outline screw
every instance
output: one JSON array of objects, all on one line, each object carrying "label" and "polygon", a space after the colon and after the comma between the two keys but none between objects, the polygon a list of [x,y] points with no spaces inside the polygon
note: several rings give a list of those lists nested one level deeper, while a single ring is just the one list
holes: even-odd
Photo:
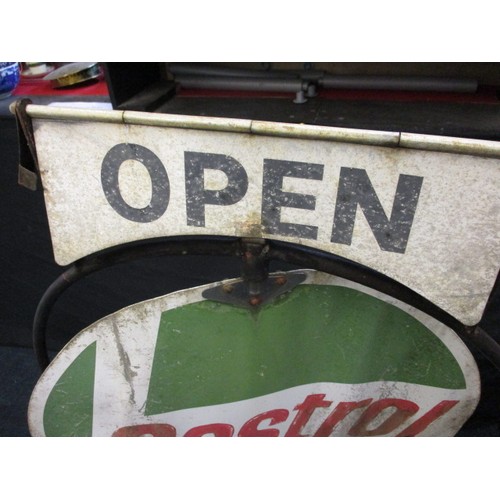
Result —
[{"label": "screw", "polygon": [[301,90],[296,93],[296,96],[293,102],[297,104],[301,104],[307,102],[307,100],[305,97],[304,92],[305,91]]},{"label": "screw", "polygon": [[313,97],[317,96],[316,86],[312,84],[307,88],[307,96],[309,97]]},{"label": "screw", "polygon": [[275,284],[279,286],[282,286],[286,284],[287,283],[287,279],[286,276],[280,276],[275,279]]},{"label": "screw", "polygon": [[262,298],[259,296],[254,296],[249,299],[249,304],[252,306],[257,306],[261,304],[262,302]]}]

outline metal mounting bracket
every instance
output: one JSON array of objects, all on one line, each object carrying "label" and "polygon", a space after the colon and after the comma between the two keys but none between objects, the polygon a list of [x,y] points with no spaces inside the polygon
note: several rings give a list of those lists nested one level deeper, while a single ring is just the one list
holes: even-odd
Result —
[{"label": "metal mounting bracket", "polygon": [[268,252],[269,248],[264,239],[242,239],[242,275],[241,279],[219,285],[203,292],[203,297],[207,299],[249,309],[255,311],[272,301],[279,296],[289,291],[306,279],[306,275],[300,272],[274,273],[269,276],[268,267]]},{"label": "metal mounting bracket", "polygon": [[17,128],[18,132],[19,151],[18,184],[33,191],[37,190],[38,178],[38,163],[34,136],[31,118],[27,115],[26,108],[32,101],[28,99],[22,99],[11,104],[11,111],[16,117]]},{"label": "metal mounting bracket", "polygon": [[259,292],[257,295],[248,282],[242,279],[238,281],[223,284],[212,288],[203,292],[203,297],[207,299],[236,306],[241,307],[254,311],[271,302],[278,297],[288,292],[298,285],[305,281],[306,277],[305,273],[295,272],[289,272],[285,273],[273,273],[260,283]]}]

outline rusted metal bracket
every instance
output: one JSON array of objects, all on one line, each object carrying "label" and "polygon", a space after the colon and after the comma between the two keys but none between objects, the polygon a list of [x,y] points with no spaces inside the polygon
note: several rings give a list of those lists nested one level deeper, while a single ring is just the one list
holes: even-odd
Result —
[{"label": "rusted metal bracket", "polygon": [[203,292],[203,297],[209,300],[225,303],[253,310],[257,310],[262,306],[269,303],[279,296],[290,290],[301,283],[306,279],[306,274],[297,272],[283,273],[275,273],[269,276],[269,260],[268,255],[269,247],[263,239],[242,239],[242,278],[238,281],[217,286]]},{"label": "rusted metal bracket", "polygon": [[27,106],[33,102],[28,99],[23,99],[12,103],[10,110],[16,117],[18,136],[19,152],[18,183],[22,186],[34,191],[37,189],[39,173],[38,161],[32,124],[32,120],[28,115],[26,111]]},{"label": "rusted metal bracket", "polygon": [[257,294],[253,283],[243,280],[220,285],[205,291],[202,294],[205,299],[228,304],[256,311],[261,307],[271,302],[278,297],[291,290],[306,279],[306,274],[292,271],[285,273],[274,273],[270,275],[263,281],[258,284],[258,290]]}]

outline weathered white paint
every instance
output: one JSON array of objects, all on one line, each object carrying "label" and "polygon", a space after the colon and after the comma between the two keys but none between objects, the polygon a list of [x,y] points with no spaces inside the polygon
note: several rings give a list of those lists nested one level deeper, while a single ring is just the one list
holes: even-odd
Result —
[{"label": "weathered white paint", "polygon": [[[389,380],[383,380],[359,384],[321,382],[303,385],[255,398],[223,404],[181,410],[148,416],[144,415],[148,394],[153,359],[161,313],[186,305],[204,301],[203,292],[216,284],[211,284],[180,291],[129,306],[98,321],[75,336],[56,357],[40,378],[30,399],[28,415],[30,432],[34,436],[44,436],[44,410],[50,393],[61,377],[82,351],[93,343],[97,343],[92,430],[93,436],[111,436],[119,426],[168,423],[175,426],[179,437],[193,427],[213,422],[229,422],[238,430],[249,417],[274,408],[288,408],[291,416],[285,421],[272,427],[280,430],[283,436],[293,419],[293,408],[309,394],[324,393],[337,404],[341,401],[358,401],[370,398],[401,398],[416,402],[421,409],[404,424],[387,435],[396,435],[417,420],[443,400],[458,400],[457,405],[418,435],[443,437],[455,435],[476,408],[480,395],[479,373],[473,357],[465,345],[452,330],[428,315],[396,299],[347,280],[312,270],[303,270],[307,277],[303,284],[345,287],[354,289],[382,300],[404,311],[418,320],[436,335],[451,353],[458,363],[466,381],[465,389],[448,389]],[[332,409],[315,411],[304,430],[312,435]],[[345,436],[359,416],[359,412],[354,412],[336,427],[332,436]],[[235,283],[234,279],[222,283]]]},{"label": "weathered white paint", "polygon": [[[28,110],[33,117],[37,151],[56,262],[65,265],[94,252],[130,241],[174,235],[214,235],[267,237],[313,247],[353,260],[389,276],[419,293],[467,325],[478,324],[497,275],[500,261],[499,216],[500,148],[497,143],[388,133],[371,131],[344,131],[319,127],[194,117],[185,118],[134,112],[58,110],[29,105]],[[351,246],[330,242],[340,167],[360,168],[367,172],[386,214],[390,215],[399,174],[421,176],[424,180],[405,254],[381,251],[359,207]],[[121,143],[135,143],[150,149],[160,158],[168,174],[170,185],[170,202],[164,215],[154,222],[138,223],[123,218],[111,207],[104,195],[100,177],[103,158],[112,147]],[[242,200],[230,206],[206,205],[206,227],[187,226],[184,151],[229,155],[245,168],[249,178],[248,191]],[[285,177],[283,190],[315,196],[315,210],[281,208],[281,221],[318,226],[318,240],[266,234],[261,226],[263,158],[321,164],[325,167],[322,181]],[[142,165],[125,167],[119,175],[124,198],[130,203],[140,203],[152,187]],[[205,188],[223,189],[225,180],[221,173],[207,171]],[[447,152],[429,151],[424,149],[443,149]]]}]

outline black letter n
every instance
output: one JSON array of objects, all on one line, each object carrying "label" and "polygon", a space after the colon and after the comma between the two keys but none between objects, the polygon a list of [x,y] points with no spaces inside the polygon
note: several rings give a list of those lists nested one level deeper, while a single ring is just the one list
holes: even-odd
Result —
[{"label": "black letter n", "polygon": [[387,251],[398,253],[405,252],[418,201],[423,179],[423,177],[400,174],[398,182],[390,219],[386,215],[377,195],[365,170],[361,169],[342,167],[340,175],[335,211],[331,242],[349,245],[351,244],[357,209],[359,205],[381,249]]}]

